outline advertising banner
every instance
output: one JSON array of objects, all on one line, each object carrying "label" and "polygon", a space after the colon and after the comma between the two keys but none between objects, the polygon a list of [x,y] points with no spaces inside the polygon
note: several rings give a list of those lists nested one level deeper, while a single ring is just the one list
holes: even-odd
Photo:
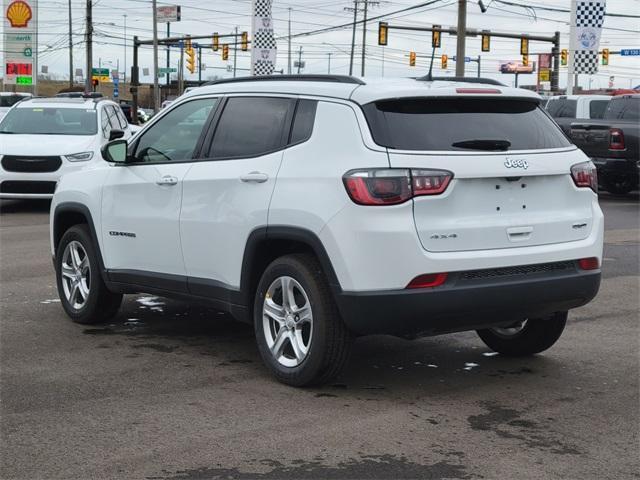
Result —
[{"label": "advertising banner", "polygon": [[3,19],[4,31],[3,35],[4,65],[4,83],[12,85],[32,85],[36,83],[37,75],[35,64],[35,59],[37,52],[36,36],[37,32],[36,24],[37,0],[3,0]]},{"label": "advertising banner", "polygon": [[598,53],[601,34],[605,16],[606,6],[605,0],[573,0],[571,4],[570,45],[570,52],[569,71],[573,74],[595,74],[598,70]]},{"label": "advertising banner", "polygon": [[251,75],[270,75],[274,73],[277,55],[277,50],[273,27],[272,10],[272,0],[252,0],[252,27],[253,31],[251,53]]}]

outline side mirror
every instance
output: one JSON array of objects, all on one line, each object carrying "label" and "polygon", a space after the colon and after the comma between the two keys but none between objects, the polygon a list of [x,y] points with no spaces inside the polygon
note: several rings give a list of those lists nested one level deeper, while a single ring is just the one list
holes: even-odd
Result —
[{"label": "side mirror", "polygon": [[124,137],[125,133],[123,130],[115,129],[110,130],[109,141],[111,141],[122,138]]},{"label": "side mirror", "polygon": [[126,163],[127,159],[127,141],[120,139],[116,139],[104,145],[101,149],[101,153],[104,160],[108,162],[122,164]]}]

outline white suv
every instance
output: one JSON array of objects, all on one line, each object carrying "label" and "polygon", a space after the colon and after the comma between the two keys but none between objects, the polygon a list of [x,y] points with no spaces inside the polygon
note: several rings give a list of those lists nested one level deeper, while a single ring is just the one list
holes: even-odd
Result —
[{"label": "white suv", "polygon": [[119,105],[104,98],[93,99],[81,98],[34,98],[20,101],[10,109],[0,123],[0,198],[27,199],[52,198],[59,178],[64,174],[92,166],[107,166],[101,156],[101,147],[111,140],[131,138],[131,130]]},{"label": "white suv", "polygon": [[255,326],[256,340],[265,363],[279,380],[296,386],[325,382],[338,373],[346,361],[353,336],[371,334],[413,336],[475,330],[489,347],[505,355],[529,355],[548,349],[563,332],[568,310],[588,303],[598,293],[603,242],[603,216],[597,202],[595,168],[539,106],[540,96],[492,83],[416,79],[368,80],[336,76],[286,76],[223,81],[193,91],[154,118],[130,144],[119,139],[102,149],[107,165],[64,176],[53,198],[51,221],[51,242],[62,306],[74,321],[88,323],[104,321],[117,313],[123,294],[141,292],[206,301]]}]

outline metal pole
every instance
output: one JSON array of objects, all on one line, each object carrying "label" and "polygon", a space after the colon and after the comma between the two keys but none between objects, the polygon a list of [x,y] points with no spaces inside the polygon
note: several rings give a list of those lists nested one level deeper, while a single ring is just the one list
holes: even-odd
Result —
[{"label": "metal pole", "polygon": [[237,44],[238,32],[238,28],[236,25],[235,29],[234,46],[233,71],[233,78],[237,77],[236,76],[237,66]]},{"label": "metal pole", "polygon": [[[168,87],[170,84],[170,70],[169,72],[170,66],[170,48],[169,44],[167,44],[166,53],[166,66],[167,70],[166,77],[166,83]],[[170,22],[167,22],[167,38],[170,38]]]},{"label": "metal pole", "polygon": [[559,82],[560,60],[560,32],[556,31],[554,36],[554,40],[552,50],[553,63],[553,67],[551,75],[551,92],[557,92],[559,88]]},{"label": "metal pole", "polygon": [[382,48],[382,69],[381,76],[384,77],[385,61],[385,49],[383,45]]},{"label": "metal pole", "polygon": [[479,79],[481,76],[481,57],[482,56],[478,55],[477,62],[478,65],[477,76]]},{"label": "metal pole", "polygon": [[456,54],[457,58],[456,65],[456,76],[460,77],[464,77],[465,73],[465,65],[464,58],[465,60],[466,26],[467,0],[458,0],[458,16],[457,31],[462,33],[457,35],[457,45]]},{"label": "metal pole", "polygon": [[570,37],[568,53],[567,80],[566,95],[573,95],[574,81],[575,81],[574,74],[574,68],[575,52],[577,48],[576,29],[576,23],[577,0],[571,0],[571,6],[569,35]]},{"label": "metal pole", "polygon": [[157,113],[160,109],[160,95],[158,79],[158,41],[157,18],[157,0],[152,0],[153,16],[153,86],[153,103],[154,113]]},{"label": "metal pole", "polygon": [[358,0],[354,0],[354,15],[352,35],[351,49],[350,56],[349,75],[353,75],[354,53],[355,46],[356,28],[357,17],[358,5]]},{"label": "metal pole", "polygon": [[368,6],[369,0],[363,0],[364,5],[363,20],[363,32],[362,43],[361,66],[361,76],[364,77],[365,75],[365,56],[366,44],[367,22]]},{"label": "metal pole", "polygon": [[298,63],[297,74],[300,74],[301,66],[302,50],[302,46],[299,47],[298,58]]},{"label": "metal pole", "polygon": [[74,84],[73,58],[73,52],[72,29],[72,17],[71,0],[68,0],[68,8],[69,30],[69,76],[70,74],[69,83],[69,87],[72,88]]},{"label": "metal pole", "polygon": [[202,82],[202,49],[200,45],[198,45],[198,79],[200,85]]},{"label": "metal pole", "polygon": [[181,95],[184,88],[184,76],[183,72],[184,68],[184,45],[183,41],[180,41],[180,52],[178,72],[178,96]]},{"label": "metal pole", "polygon": [[289,14],[288,23],[288,71],[287,69],[288,74],[292,74],[292,61],[291,40],[291,13],[292,9],[290,6],[288,9]]},{"label": "metal pole", "polygon": [[126,21],[127,15],[125,14],[123,15],[124,19],[124,39],[123,37],[124,43],[124,64],[123,87],[126,86],[127,72],[127,40],[126,25]]},{"label": "metal pole", "polygon": [[331,57],[332,53],[330,52],[326,55],[328,55],[328,74],[331,74]]},{"label": "metal pole", "polygon": [[138,124],[138,117],[137,113],[138,105],[138,90],[139,82],[138,59],[138,37],[134,35],[133,40],[133,64],[131,74],[131,82],[132,104],[131,110],[132,122],[134,124]]},{"label": "metal pole", "polygon": [[86,65],[85,88],[85,93],[90,93],[92,90],[92,33],[93,29],[92,20],[92,0],[86,0],[86,30],[85,34],[86,50]]}]

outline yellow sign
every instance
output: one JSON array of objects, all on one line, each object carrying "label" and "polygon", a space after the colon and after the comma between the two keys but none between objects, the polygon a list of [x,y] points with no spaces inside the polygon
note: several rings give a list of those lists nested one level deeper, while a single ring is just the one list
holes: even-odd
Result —
[{"label": "yellow sign", "polygon": [[539,80],[542,82],[549,82],[551,79],[551,73],[550,69],[540,69],[539,72]]}]

